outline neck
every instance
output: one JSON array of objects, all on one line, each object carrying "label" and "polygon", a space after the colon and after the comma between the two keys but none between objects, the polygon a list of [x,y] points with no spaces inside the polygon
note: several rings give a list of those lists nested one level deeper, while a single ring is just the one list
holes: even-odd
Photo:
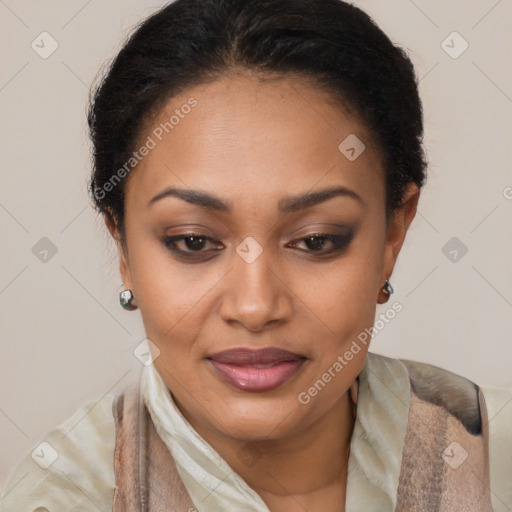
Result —
[{"label": "neck", "polygon": [[300,496],[300,500],[304,503],[328,492],[344,502],[350,443],[355,417],[352,389],[343,394],[331,409],[307,428],[287,438],[261,440],[248,443],[214,435],[210,430],[205,431],[198,425],[194,427],[203,438],[208,441],[235,471],[258,493],[271,509],[270,503],[282,503]]}]

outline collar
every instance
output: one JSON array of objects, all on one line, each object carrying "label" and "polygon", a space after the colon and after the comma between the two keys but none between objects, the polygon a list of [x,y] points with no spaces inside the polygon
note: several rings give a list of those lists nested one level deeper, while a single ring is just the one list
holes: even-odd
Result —
[{"label": "collar", "polygon": [[347,479],[346,510],[352,512],[367,512],[371,511],[388,512],[394,511],[396,506],[396,497],[402,460],[402,454],[408,418],[410,395],[410,384],[407,369],[400,361],[372,353],[368,353],[365,364],[359,375],[359,393],[357,405],[357,415],[351,440]]}]

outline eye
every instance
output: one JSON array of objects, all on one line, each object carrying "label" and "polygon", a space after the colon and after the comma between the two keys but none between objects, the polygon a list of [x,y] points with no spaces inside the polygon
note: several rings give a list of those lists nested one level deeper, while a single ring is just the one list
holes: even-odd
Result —
[{"label": "eye", "polygon": [[[300,238],[297,242],[293,242],[289,245],[296,247],[302,242],[306,245],[307,249],[302,251],[312,253],[319,253],[320,256],[330,254],[341,251],[349,245],[354,236],[353,230],[351,230],[343,234],[321,233],[313,233],[309,234],[305,237]],[[323,250],[326,246],[329,250]]]},{"label": "eye", "polygon": [[[192,232],[182,234],[164,237],[161,242],[172,252],[185,258],[197,258],[197,256],[204,257],[205,254],[219,250],[219,244],[222,245],[220,242],[203,234]],[[208,250],[203,250],[207,244],[217,245],[217,248]]]}]

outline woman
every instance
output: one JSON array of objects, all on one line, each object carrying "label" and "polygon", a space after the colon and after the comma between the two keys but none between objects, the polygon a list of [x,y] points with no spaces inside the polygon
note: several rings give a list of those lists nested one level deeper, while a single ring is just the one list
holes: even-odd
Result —
[{"label": "woman", "polygon": [[[128,40],[96,90],[88,115],[94,150],[94,169],[90,183],[91,196],[119,249],[120,271],[125,286],[119,298],[123,308],[140,310],[148,342],[140,383],[116,396],[110,395],[87,405],[52,433],[19,465],[5,488],[0,510],[229,511],[470,511],[511,510],[511,469],[510,409],[497,410],[508,391],[484,390],[464,378],[431,366],[368,353],[377,304],[385,304],[393,292],[390,279],[408,228],[415,215],[427,168],[422,148],[422,111],[412,63],[360,9],[338,0],[177,0],[146,20]],[[396,301],[385,312],[390,319],[402,309]]]}]

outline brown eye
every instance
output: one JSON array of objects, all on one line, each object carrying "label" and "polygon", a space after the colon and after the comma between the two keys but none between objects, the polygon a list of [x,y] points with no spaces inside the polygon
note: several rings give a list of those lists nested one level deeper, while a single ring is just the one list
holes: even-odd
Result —
[{"label": "brown eye", "polygon": [[167,249],[185,258],[191,258],[195,257],[193,253],[205,254],[211,252],[211,250],[203,250],[208,244],[217,245],[217,248],[212,250],[217,251],[220,242],[210,237],[197,233],[187,233],[183,234],[166,237],[162,238],[162,242],[167,248]]},{"label": "brown eye", "polygon": [[[333,253],[344,249],[349,245],[354,236],[353,230],[351,230],[345,234],[319,233],[313,233],[298,240],[298,242],[302,242],[307,248],[304,252],[320,253],[320,255]],[[291,245],[295,246],[300,245],[295,242]],[[324,251],[325,247],[328,249]]]}]

